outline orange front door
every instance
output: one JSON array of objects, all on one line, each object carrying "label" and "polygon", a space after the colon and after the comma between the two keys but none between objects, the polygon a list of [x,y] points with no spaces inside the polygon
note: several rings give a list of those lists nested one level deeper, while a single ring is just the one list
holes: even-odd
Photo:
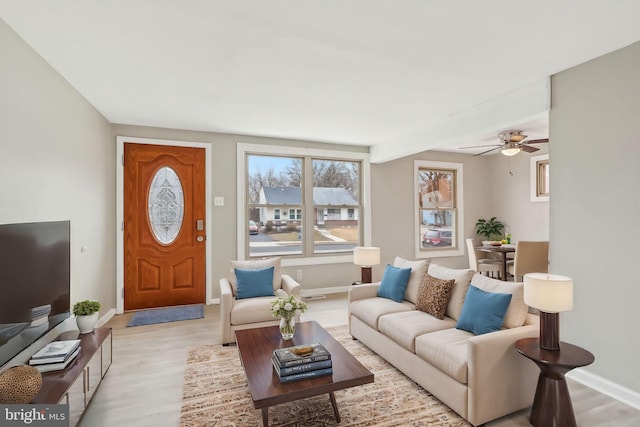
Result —
[{"label": "orange front door", "polygon": [[124,309],[129,310],[205,302],[205,150],[201,148],[178,147],[128,143],[124,143]]}]

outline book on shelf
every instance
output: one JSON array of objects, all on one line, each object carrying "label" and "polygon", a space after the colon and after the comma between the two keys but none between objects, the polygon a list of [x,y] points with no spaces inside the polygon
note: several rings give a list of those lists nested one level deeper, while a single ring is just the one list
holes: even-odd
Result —
[{"label": "book on shelf", "polygon": [[32,360],[65,357],[71,354],[78,348],[80,344],[80,339],[75,340],[55,341],[48,344],[32,356]]},{"label": "book on shelf", "polygon": [[62,362],[56,363],[50,363],[34,365],[34,367],[38,369],[41,373],[65,369],[72,361],[76,359],[81,349],[80,347],[77,347],[75,351],[72,353],[68,359]]},{"label": "book on shelf", "polygon": [[64,356],[59,356],[42,358],[38,358],[34,359],[32,357],[29,361],[29,365],[33,366],[45,364],[58,363],[64,362],[71,358],[75,357],[77,351],[80,347],[78,346],[74,351]]},{"label": "book on shelf", "polygon": [[278,349],[274,349],[273,356],[274,358],[281,368],[283,368],[331,359],[331,355],[324,346],[319,343],[315,343],[307,345],[301,345]]},{"label": "book on shelf", "polygon": [[301,380],[309,379],[324,376],[332,375],[333,371],[331,366],[330,368],[326,368],[309,371],[294,374],[286,376],[279,377],[280,383],[286,383]]},{"label": "book on shelf", "polygon": [[303,364],[299,365],[295,365],[290,367],[280,367],[278,361],[274,358],[272,358],[272,362],[277,375],[279,378],[282,377],[304,372],[328,368],[332,368],[332,361],[331,359]]}]

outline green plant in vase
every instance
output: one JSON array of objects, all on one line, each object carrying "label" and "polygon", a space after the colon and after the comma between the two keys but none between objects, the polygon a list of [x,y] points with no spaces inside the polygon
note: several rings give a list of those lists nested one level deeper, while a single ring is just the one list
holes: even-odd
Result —
[{"label": "green plant in vase", "polygon": [[98,301],[84,300],[74,304],[73,309],[73,313],[76,317],[76,322],[81,334],[92,332],[97,321],[100,308],[100,304]]},{"label": "green plant in vase", "polygon": [[504,224],[496,219],[496,217],[492,217],[488,220],[482,219],[478,219],[476,223],[476,232],[478,235],[486,237],[487,240],[492,241],[498,240],[498,238],[502,236],[502,233],[504,229]]}]

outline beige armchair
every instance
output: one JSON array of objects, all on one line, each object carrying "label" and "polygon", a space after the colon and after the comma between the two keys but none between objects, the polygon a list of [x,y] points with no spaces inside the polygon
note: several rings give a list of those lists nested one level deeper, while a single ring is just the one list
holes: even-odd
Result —
[{"label": "beige armchair", "polygon": [[236,330],[275,325],[279,324],[279,319],[273,317],[271,313],[271,303],[276,297],[270,296],[236,299],[236,292],[234,268],[262,268],[275,264],[274,283],[274,290],[281,289],[290,295],[299,296],[301,287],[291,276],[280,274],[280,258],[255,261],[233,261],[229,278],[220,278],[220,316],[222,344],[227,345],[236,341],[235,336]]}]

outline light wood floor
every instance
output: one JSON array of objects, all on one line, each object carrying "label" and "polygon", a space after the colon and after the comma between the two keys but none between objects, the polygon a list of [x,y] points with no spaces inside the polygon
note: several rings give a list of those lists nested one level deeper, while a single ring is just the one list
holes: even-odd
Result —
[{"label": "light wood floor", "polygon": [[[205,318],[194,320],[127,328],[126,325],[132,314],[115,315],[106,325],[113,328],[113,363],[83,417],[80,426],[85,427],[111,426],[126,427],[132,426],[174,427],[179,425],[184,370],[186,363],[187,348],[194,346],[220,343],[219,320],[219,305],[205,307]],[[620,402],[569,379],[569,384],[578,426],[640,426],[640,412]],[[346,293],[330,295],[323,299],[306,300],[310,307],[301,320],[315,320],[325,327],[347,324],[347,306]],[[487,427],[528,426],[528,411],[524,410],[487,424]]]}]

